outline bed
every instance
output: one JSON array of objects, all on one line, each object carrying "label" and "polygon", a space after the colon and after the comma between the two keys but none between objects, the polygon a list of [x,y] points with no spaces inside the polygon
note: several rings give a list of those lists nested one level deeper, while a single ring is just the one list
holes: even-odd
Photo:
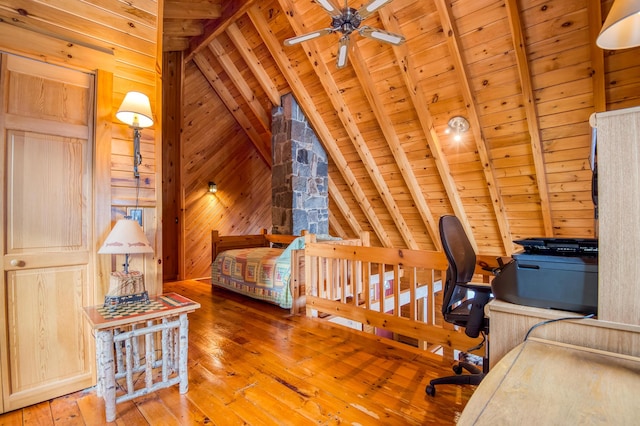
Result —
[{"label": "bed", "polygon": [[211,280],[212,286],[223,288],[297,312],[304,308],[304,246],[306,241],[319,242],[334,242],[340,244],[361,244],[360,239],[352,240],[344,240],[326,235],[308,234],[301,236],[268,234],[264,229],[260,234],[235,236],[222,236],[215,229],[212,233],[212,251]]}]

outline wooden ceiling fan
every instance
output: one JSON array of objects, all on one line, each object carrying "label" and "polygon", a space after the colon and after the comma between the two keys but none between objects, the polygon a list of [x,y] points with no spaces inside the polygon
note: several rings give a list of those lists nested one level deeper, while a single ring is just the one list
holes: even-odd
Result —
[{"label": "wooden ceiling fan", "polygon": [[372,0],[368,3],[357,10],[348,6],[348,0],[345,0],[344,8],[340,10],[334,6],[330,0],[315,0],[332,18],[331,26],[326,28],[298,36],[286,39],[283,44],[290,46],[307,41],[329,34],[338,32],[342,34],[339,41],[336,65],[338,69],[343,68],[347,63],[347,57],[350,41],[350,36],[352,32],[356,31],[362,36],[370,38],[395,45],[401,45],[405,40],[404,36],[368,26],[360,26],[363,20],[385,5],[393,0]]}]

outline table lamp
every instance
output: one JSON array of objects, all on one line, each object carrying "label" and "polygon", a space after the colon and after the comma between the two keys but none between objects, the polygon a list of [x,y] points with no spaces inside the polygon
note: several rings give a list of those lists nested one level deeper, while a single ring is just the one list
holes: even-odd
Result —
[{"label": "table lamp", "polygon": [[607,16],[600,33],[597,38],[596,44],[603,49],[623,49],[640,46],[640,0],[615,0]]},{"label": "table lamp", "polygon": [[137,221],[126,216],[122,219],[118,220],[98,252],[100,254],[125,254],[125,259],[122,271],[112,272],[109,289],[105,298],[104,307],[114,307],[123,303],[149,302],[149,297],[144,285],[144,278],[142,272],[129,270],[129,258],[131,254],[153,253],[152,247]]}]

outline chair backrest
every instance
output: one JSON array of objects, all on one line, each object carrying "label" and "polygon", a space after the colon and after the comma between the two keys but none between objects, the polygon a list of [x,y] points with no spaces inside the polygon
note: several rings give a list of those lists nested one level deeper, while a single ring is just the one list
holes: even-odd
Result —
[{"label": "chair backrest", "polygon": [[439,225],[440,236],[444,252],[447,258],[449,265],[445,282],[442,312],[445,316],[451,310],[452,306],[461,301],[466,295],[468,289],[456,285],[459,283],[464,284],[471,281],[474,274],[476,263],[476,254],[458,218],[452,215],[445,215],[440,218]]}]

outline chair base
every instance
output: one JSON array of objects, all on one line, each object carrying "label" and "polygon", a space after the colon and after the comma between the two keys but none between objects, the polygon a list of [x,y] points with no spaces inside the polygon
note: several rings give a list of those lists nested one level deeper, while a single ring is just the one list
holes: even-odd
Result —
[{"label": "chair base", "polygon": [[[483,366],[482,371],[475,365],[465,362],[459,362],[453,366],[453,371],[457,374],[454,376],[450,376],[433,379],[426,387],[425,392],[432,397],[436,395],[436,390],[435,386],[441,384],[456,384],[460,385],[464,384],[473,385],[478,385],[483,379],[488,372],[488,358],[484,357],[483,360]],[[463,370],[468,372],[471,374],[462,374]]]}]

